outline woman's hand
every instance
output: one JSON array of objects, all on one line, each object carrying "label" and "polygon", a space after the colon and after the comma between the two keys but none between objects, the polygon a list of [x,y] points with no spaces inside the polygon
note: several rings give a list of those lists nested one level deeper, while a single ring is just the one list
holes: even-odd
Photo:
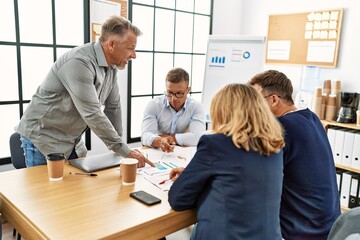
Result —
[{"label": "woman's hand", "polygon": [[169,176],[170,179],[172,179],[172,181],[175,181],[181,174],[184,170],[186,168],[180,167],[176,168],[173,168],[170,173]]}]

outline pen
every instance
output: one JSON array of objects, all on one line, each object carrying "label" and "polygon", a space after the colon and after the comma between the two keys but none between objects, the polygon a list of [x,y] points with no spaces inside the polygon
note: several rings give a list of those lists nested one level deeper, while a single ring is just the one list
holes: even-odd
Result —
[{"label": "pen", "polygon": [[171,180],[172,179],[167,179],[162,181],[158,184],[160,185],[166,183],[166,182]]},{"label": "pen", "polygon": [[95,176],[97,176],[97,174],[93,173],[89,173],[75,172],[69,172],[69,174],[80,175]]}]

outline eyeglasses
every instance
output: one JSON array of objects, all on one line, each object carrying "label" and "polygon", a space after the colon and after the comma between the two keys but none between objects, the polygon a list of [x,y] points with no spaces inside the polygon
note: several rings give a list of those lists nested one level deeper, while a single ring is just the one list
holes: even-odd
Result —
[{"label": "eyeglasses", "polygon": [[165,95],[170,98],[173,96],[177,97],[175,98],[180,98],[184,97],[184,96],[187,92],[188,91],[184,92],[179,92],[175,93],[170,91],[165,91]]}]

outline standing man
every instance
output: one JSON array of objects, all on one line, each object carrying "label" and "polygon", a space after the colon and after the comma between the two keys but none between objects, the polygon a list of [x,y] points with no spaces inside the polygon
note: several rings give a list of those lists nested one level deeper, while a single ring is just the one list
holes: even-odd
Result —
[{"label": "standing man", "polygon": [[118,71],[124,69],[129,61],[136,58],[136,51],[137,37],[143,33],[129,21],[121,17],[112,16],[102,26],[101,36],[96,43],[90,43],[75,48],[61,56],[53,65],[43,82],[38,88],[15,130],[21,134],[22,147],[25,153],[27,167],[46,164],[46,155],[56,152],[64,153],[65,157],[69,159],[86,156],[87,150],[81,138],[84,132],[89,128],[105,143],[108,148],[121,156],[139,159],[138,167],[143,167],[147,163],[154,165],[139,152],[129,148],[122,138],[123,133],[119,87],[117,82]]},{"label": "standing man", "polygon": [[173,145],[196,146],[201,136],[205,131],[205,113],[201,103],[187,96],[190,91],[189,82],[189,75],[183,68],[174,68],[169,71],[166,77],[166,90],[163,96],[155,98],[148,103],[144,111],[144,116],[142,124],[142,134],[141,139],[143,145],[150,146],[156,148],[160,148],[165,152],[169,152],[173,151]]},{"label": "standing man", "polygon": [[284,166],[284,174],[282,196],[280,214],[282,237],[287,240],[305,239],[310,240],[326,240],[329,232],[335,220],[340,214],[340,208],[339,197],[336,179],[336,172],[331,148],[325,131],[322,124],[317,115],[308,109],[297,109],[294,105],[292,97],[293,88],[291,82],[284,73],[273,70],[268,70],[253,77],[250,82],[263,96],[267,102],[273,114],[277,116],[285,131]]}]

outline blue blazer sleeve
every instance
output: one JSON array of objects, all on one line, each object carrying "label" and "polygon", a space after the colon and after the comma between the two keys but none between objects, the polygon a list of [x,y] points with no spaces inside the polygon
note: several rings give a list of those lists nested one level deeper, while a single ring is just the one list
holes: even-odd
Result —
[{"label": "blue blazer sleeve", "polygon": [[204,134],[200,139],[198,144],[197,151],[193,158],[189,164],[178,178],[173,184],[169,192],[169,196],[168,200],[171,207],[175,210],[185,210],[197,207],[197,200],[199,199],[201,194],[207,183],[212,177],[212,155],[213,157],[212,151],[211,144],[208,137]]}]

